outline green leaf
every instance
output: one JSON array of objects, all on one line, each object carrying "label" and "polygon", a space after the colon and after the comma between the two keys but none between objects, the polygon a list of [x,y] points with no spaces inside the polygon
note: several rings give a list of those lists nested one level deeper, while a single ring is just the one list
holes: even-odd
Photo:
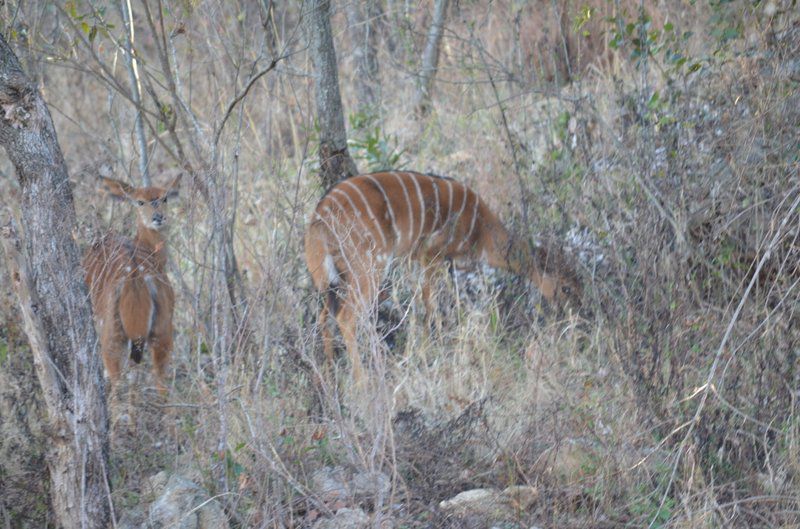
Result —
[{"label": "green leaf", "polygon": [[673,31],[674,27],[672,23],[671,22],[667,22],[664,26],[663,30],[665,31],[663,32],[669,32]]},{"label": "green leaf", "polygon": [[724,30],[721,38],[723,42],[734,39],[738,38],[740,36],[740,32],[738,28],[733,27],[729,27]]},{"label": "green leaf", "polygon": [[658,91],[655,91],[649,100],[647,104],[647,106],[650,110],[654,110],[659,106],[660,96]]}]

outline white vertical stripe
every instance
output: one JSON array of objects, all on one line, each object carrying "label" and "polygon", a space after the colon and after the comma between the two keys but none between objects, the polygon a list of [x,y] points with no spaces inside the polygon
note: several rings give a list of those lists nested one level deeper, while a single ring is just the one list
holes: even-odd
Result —
[{"label": "white vertical stripe", "polygon": [[447,185],[448,193],[448,206],[447,215],[445,220],[445,224],[452,216],[453,196],[452,181],[449,179],[445,180]]},{"label": "white vertical stripe", "polygon": [[473,193],[475,201],[472,211],[472,217],[470,225],[470,229],[466,237],[462,241],[459,245],[458,250],[461,251],[463,245],[469,241],[472,235],[474,230],[477,217],[478,203],[478,196]]},{"label": "white vertical stripe", "polygon": [[420,214],[420,226],[419,233],[417,236],[417,241],[422,236],[425,225],[425,204],[421,189],[418,179],[422,176],[414,173],[404,173],[411,178],[413,182],[416,189],[417,195],[419,200]]},{"label": "white vertical stripe", "polygon": [[[347,233],[340,233],[341,228],[345,227],[334,214],[332,209],[326,204],[322,209],[329,214],[324,222],[333,236],[339,249],[338,256],[344,260],[347,271],[351,276],[356,272],[350,261],[348,253],[344,245],[347,238],[352,235],[355,230],[350,225]],[[324,198],[336,203],[340,210],[340,213],[344,214],[344,209],[339,201],[330,193]],[[326,254],[331,254],[327,250],[326,244]]]},{"label": "white vertical stripe", "polygon": [[463,196],[462,203],[460,209],[458,213],[455,217],[451,217],[452,221],[452,226],[450,232],[450,236],[448,240],[447,247],[453,242],[453,238],[458,225],[460,224],[461,218],[466,206],[467,198],[467,188],[465,184],[459,182],[463,189]]},{"label": "white vertical stripe", "polygon": [[383,186],[374,176],[370,175],[364,175],[378,187],[383,197],[388,210],[393,230],[397,239],[396,244],[400,245],[401,239],[401,234],[397,226],[396,219],[392,205],[392,204]]},{"label": "white vertical stripe", "polygon": [[362,211],[358,208],[356,206],[349,194],[345,192],[338,186],[331,190],[330,194],[338,193],[344,196],[350,205],[354,213],[360,218],[362,215]]},{"label": "white vertical stripe", "polygon": [[432,177],[430,180],[434,190],[435,198],[434,196],[435,206],[435,215],[433,225],[430,230],[431,234],[437,230],[439,220],[441,203],[440,205],[440,194],[439,189],[438,180]]},{"label": "white vertical stripe", "polygon": [[[341,249],[342,245],[343,239],[346,236],[352,236],[352,234],[358,235],[357,230],[356,232],[351,225],[347,233],[342,233],[340,229],[346,225],[339,221],[341,220],[336,218],[331,218],[328,223],[331,230],[339,240],[337,241]],[[340,201],[333,196],[333,192],[331,192],[325,197],[335,203],[336,203],[342,215],[346,213],[345,209]],[[369,233],[362,219],[359,216],[359,219],[366,232]],[[364,236],[359,236],[360,240],[364,240]],[[337,189],[335,189],[331,191],[337,191]],[[346,254],[346,251],[341,253]]]},{"label": "white vertical stripe", "polygon": [[382,227],[374,213],[366,197],[362,191],[359,187],[352,183],[350,179],[348,179],[343,181],[343,183],[348,185],[355,190],[363,202],[368,214],[372,220],[379,234],[384,248],[388,247],[386,239]]},{"label": "white vertical stripe", "polygon": [[[364,216],[361,210],[357,207],[352,199],[349,194],[342,190],[340,186],[338,186],[331,190],[331,194],[335,192],[344,195],[354,212],[358,220],[365,232],[365,235],[369,236],[372,235],[366,224],[364,220]],[[332,196],[331,198],[335,200]],[[374,239],[374,235],[372,238]]]},{"label": "white vertical stripe", "polygon": [[413,244],[414,223],[412,205],[411,207],[410,196],[408,190],[403,181],[403,180],[397,172],[390,172],[397,180],[400,184],[403,190],[408,207],[408,214],[409,230],[408,234],[409,244]]}]

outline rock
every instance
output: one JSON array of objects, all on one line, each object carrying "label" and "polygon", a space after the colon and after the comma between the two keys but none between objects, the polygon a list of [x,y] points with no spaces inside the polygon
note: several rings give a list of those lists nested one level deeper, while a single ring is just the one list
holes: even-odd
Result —
[{"label": "rock", "polygon": [[369,518],[363,510],[357,509],[342,508],[338,510],[334,516],[318,520],[312,527],[314,529],[360,529],[369,526]]},{"label": "rock", "polygon": [[371,471],[352,474],[341,467],[326,467],[313,472],[311,480],[311,489],[326,504],[334,504],[338,502],[353,503],[375,502],[378,498],[387,498],[391,488],[391,479],[385,474],[378,471]]},{"label": "rock", "polygon": [[117,526],[121,529],[147,528],[158,529],[164,528],[179,529],[229,529],[228,520],[218,502],[210,498],[206,491],[190,480],[178,474],[168,476],[164,471],[146,480],[149,490],[142,491],[146,494],[151,494],[154,499],[147,510],[141,505],[124,514]]},{"label": "rock", "polygon": [[351,481],[353,493],[356,498],[368,499],[385,498],[389,495],[391,488],[391,480],[385,473],[375,471],[365,472],[355,474]]},{"label": "rock", "polygon": [[439,506],[442,511],[459,517],[472,519],[479,518],[486,520],[485,526],[489,526],[493,523],[500,523],[519,519],[520,515],[527,511],[540,495],[537,488],[530,486],[521,485],[508,487],[502,491],[495,489],[484,488],[465,491],[448,500],[440,502]]},{"label": "rock", "polygon": [[341,467],[325,467],[313,472],[311,480],[311,489],[324,503],[332,503],[338,501],[342,501],[348,498],[348,488],[346,484],[348,480],[345,470]]},{"label": "rock", "polygon": [[490,511],[496,508],[500,501],[500,493],[495,489],[472,489],[458,494],[449,500],[445,500],[440,502],[439,506],[441,510],[459,515],[471,513],[481,513]]}]

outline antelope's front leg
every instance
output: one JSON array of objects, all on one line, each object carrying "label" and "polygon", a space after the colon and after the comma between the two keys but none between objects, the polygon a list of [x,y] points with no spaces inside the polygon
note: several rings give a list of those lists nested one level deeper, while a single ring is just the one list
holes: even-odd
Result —
[{"label": "antelope's front leg", "polygon": [[123,360],[127,352],[127,340],[120,329],[117,328],[115,319],[111,316],[103,321],[100,330],[100,350],[103,363],[110,380],[111,390],[113,392],[118,384],[121,374]]},{"label": "antelope's front leg", "polygon": [[370,328],[370,332],[374,332],[374,309],[382,272],[373,267],[367,267],[362,273],[354,274],[355,278],[353,282],[349,284],[346,295],[341,308],[336,317],[352,366],[354,383],[361,384],[363,376],[363,364],[360,356],[357,331],[360,323],[365,323]]}]

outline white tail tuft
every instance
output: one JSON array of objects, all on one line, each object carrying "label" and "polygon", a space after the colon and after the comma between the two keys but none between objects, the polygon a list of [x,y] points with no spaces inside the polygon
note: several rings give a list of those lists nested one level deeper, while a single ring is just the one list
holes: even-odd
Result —
[{"label": "white tail tuft", "polygon": [[323,261],[323,266],[327,275],[330,285],[337,285],[340,279],[339,274],[335,266],[333,258],[330,254],[326,254]]}]

